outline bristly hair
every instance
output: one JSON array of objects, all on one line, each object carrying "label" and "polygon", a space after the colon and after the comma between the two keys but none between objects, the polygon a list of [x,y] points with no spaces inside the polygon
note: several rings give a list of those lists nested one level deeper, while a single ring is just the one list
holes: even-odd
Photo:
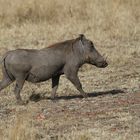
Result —
[{"label": "bristly hair", "polygon": [[79,34],[79,38],[82,40],[85,36],[84,34]]}]

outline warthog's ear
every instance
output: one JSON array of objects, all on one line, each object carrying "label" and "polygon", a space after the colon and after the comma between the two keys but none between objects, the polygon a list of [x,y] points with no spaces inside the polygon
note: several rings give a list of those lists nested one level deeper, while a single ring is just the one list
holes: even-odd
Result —
[{"label": "warthog's ear", "polygon": [[84,34],[80,34],[79,37],[80,42],[84,45],[84,40],[85,42],[86,38]]},{"label": "warthog's ear", "polygon": [[86,38],[84,34],[80,34],[79,37],[81,41],[85,40]]},{"label": "warthog's ear", "polygon": [[78,39],[80,44],[80,48],[83,48],[81,49],[83,52],[84,48],[84,40],[86,39],[84,35],[82,34],[80,34]]}]

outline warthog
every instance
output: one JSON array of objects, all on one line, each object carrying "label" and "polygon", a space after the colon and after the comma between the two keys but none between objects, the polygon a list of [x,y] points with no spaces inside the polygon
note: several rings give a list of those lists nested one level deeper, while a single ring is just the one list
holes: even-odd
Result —
[{"label": "warthog", "polygon": [[59,82],[59,79],[62,74],[66,75],[67,79],[69,79],[81,94],[85,97],[88,95],[83,91],[82,86],[77,75],[79,69],[83,64],[88,63],[96,66],[100,68],[104,68],[108,65],[106,61],[95,48],[93,42],[87,39],[84,35],[80,35],[78,38],[70,40],[55,44],[40,50],[30,49],[32,50],[24,49],[19,49],[7,52],[3,57],[2,61],[2,65],[3,79],[0,83],[0,91],[9,85],[16,80],[16,84],[14,92],[16,97],[17,101],[18,104],[22,104],[24,103],[21,98],[20,93],[25,81],[28,81],[34,83],[42,82],[47,80],[51,78],[52,80],[52,88],[51,99],[55,99],[56,90],[57,90]]}]

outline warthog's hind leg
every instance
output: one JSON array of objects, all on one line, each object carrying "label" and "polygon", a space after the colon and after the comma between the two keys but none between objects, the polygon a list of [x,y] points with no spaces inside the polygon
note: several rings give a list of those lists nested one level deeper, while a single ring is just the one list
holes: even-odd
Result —
[{"label": "warthog's hind leg", "polygon": [[56,92],[58,88],[59,83],[60,75],[59,75],[52,77],[52,88],[51,99],[54,100],[55,98]]},{"label": "warthog's hind leg", "polygon": [[23,102],[21,97],[20,94],[21,91],[25,82],[26,76],[24,75],[19,75],[21,76],[17,76],[16,80],[16,84],[14,92],[16,97],[17,103],[21,105],[24,105],[26,103],[24,102]]}]

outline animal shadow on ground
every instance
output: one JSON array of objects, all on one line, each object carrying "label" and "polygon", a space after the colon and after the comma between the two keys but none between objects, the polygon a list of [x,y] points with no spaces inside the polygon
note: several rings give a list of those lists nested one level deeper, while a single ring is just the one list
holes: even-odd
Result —
[{"label": "animal shadow on ground", "polygon": [[[88,93],[88,98],[96,97],[101,96],[110,95],[108,94],[113,95],[114,95],[122,93],[125,93],[124,90],[116,89],[113,90],[103,91],[96,92]],[[37,93],[38,94],[33,93],[29,98],[30,102],[31,101],[37,102],[41,100],[46,100],[44,99],[48,100],[52,100],[50,99],[52,98],[48,97],[41,96],[46,94],[44,92],[43,94]],[[60,99],[64,100],[68,100],[80,98],[84,98],[83,97],[82,95],[70,95],[66,96],[60,96],[56,97],[56,100],[62,100]]]}]

